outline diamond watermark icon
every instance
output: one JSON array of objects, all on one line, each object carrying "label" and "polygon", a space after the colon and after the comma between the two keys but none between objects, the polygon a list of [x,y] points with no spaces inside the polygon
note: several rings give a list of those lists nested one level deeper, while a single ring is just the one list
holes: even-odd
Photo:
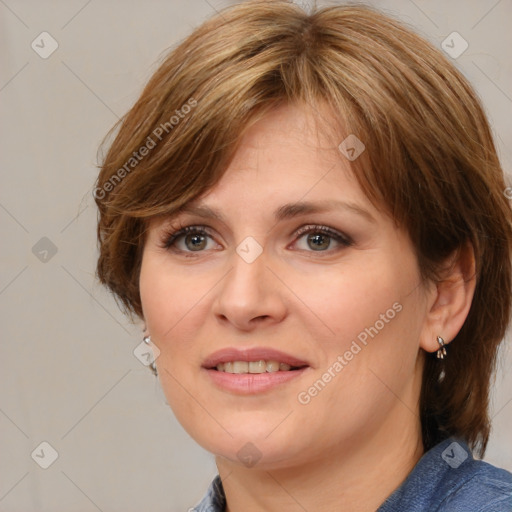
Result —
[{"label": "diamond watermark icon", "polygon": [[247,263],[251,263],[255,261],[259,257],[263,251],[262,247],[252,236],[247,237],[237,246],[236,251],[243,260]]},{"label": "diamond watermark icon", "polygon": [[250,468],[257,464],[257,462],[262,458],[262,454],[258,448],[251,442],[247,442],[237,453],[238,458],[246,467]]},{"label": "diamond watermark icon", "polygon": [[154,363],[159,356],[160,355],[160,351],[156,345],[152,342],[147,342],[143,341],[137,345],[133,352],[135,356],[144,366],[148,366]]},{"label": "diamond watermark icon", "polygon": [[351,134],[343,140],[339,145],[338,148],[343,155],[350,161],[356,160],[365,150],[365,146],[363,142],[353,134]]},{"label": "diamond watermark icon", "polygon": [[58,452],[47,442],[43,441],[35,448],[31,454],[32,459],[43,469],[47,469],[49,467],[57,460],[58,456]]},{"label": "diamond watermark icon", "polygon": [[462,55],[467,49],[469,45],[468,43],[458,32],[454,31],[445,38],[441,43],[441,47],[448,55],[454,59],[456,59]]},{"label": "diamond watermark icon", "polygon": [[462,446],[456,442],[452,442],[442,453],[441,455],[443,459],[447,464],[453,468],[457,468],[468,458],[468,454]]},{"label": "diamond watermark icon", "polygon": [[46,59],[50,57],[57,49],[59,46],[58,42],[47,32],[43,31],[32,41],[31,46],[32,48],[41,58]]},{"label": "diamond watermark icon", "polygon": [[46,263],[55,256],[58,250],[57,246],[47,237],[42,237],[32,248],[32,252],[42,263]]}]

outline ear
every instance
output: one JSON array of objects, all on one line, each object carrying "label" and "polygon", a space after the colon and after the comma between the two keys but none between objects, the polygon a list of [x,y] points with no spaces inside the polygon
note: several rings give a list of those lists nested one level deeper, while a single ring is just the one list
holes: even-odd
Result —
[{"label": "ear", "polygon": [[440,281],[432,284],[428,292],[427,315],[420,339],[420,346],[427,352],[436,352],[440,346],[437,340],[437,336],[442,337],[447,345],[453,340],[463,326],[469,312],[473,298],[476,284],[474,249],[469,242],[448,258]]}]

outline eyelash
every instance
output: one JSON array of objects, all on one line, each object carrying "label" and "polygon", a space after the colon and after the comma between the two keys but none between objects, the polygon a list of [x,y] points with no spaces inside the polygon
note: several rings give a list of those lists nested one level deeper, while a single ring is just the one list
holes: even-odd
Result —
[{"label": "eyelash", "polygon": [[[212,238],[212,236],[207,226],[199,225],[192,225],[169,231],[164,234],[161,241],[161,247],[167,250],[171,250],[177,252],[183,252],[187,253],[187,257],[196,257],[195,252],[201,253],[206,251],[183,251],[173,247],[178,239],[189,234],[194,234]],[[353,244],[353,240],[349,237],[329,227],[320,225],[307,225],[296,230],[293,236],[298,239],[307,234],[314,233],[320,233],[328,236],[336,241],[343,247],[348,247]],[[328,249],[324,251],[306,251],[314,253],[332,252],[332,250]]]}]

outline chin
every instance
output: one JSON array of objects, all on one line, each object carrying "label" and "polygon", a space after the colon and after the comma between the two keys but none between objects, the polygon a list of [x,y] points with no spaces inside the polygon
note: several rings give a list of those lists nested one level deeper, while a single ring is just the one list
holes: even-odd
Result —
[{"label": "chin", "polygon": [[213,431],[188,431],[195,441],[207,451],[224,460],[249,469],[273,470],[287,468],[307,462],[311,447],[297,441],[302,438],[299,427],[295,432],[290,432],[290,425],[285,429],[283,425],[276,427],[280,422],[269,422],[266,424],[262,423],[257,427],[253,424],[247,424],[244,429],[239,423],[238,428],[230,430],[231,436],[220,427]]}]

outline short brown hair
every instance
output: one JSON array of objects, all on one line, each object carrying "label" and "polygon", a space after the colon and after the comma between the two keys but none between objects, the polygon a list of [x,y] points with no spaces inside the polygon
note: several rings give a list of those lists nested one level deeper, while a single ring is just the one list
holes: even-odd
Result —
[{"label": "short brown hair", "polygon": [[115,127],[118,131],[104,159],[96,185],[95,198],[99,210],[98,235],[100,253],[97,268],[98,279],[112,291],[126,312],[143,317],[138,282],[147,221],[155,216],[172,214],[216,184],[224,173],[247,127],[279,104],[328,105],[345,136],[352,133],[364,141],[366,149],[352,165],[355,176],[372,203],[386,210],[408,233],[415,248],[422,277],[436,281],[441,263],[469,242],[475,251],[476,287],[472,305],[464,325],[450,345],[449,357],[440,365],[432,356],[425,363],[420,405],[425,450],[452,434],[463,438],[483,456],[490,435],[489,392],[498,349],[511,315],[511,209],[505,194],[504,178],[487,120],[477,96],[460,72],[437,49],[399,22],[369,7],[352,5],[328,7],[308,14],[288,1],[248,2],[228,8],[203,24],[168,55],[148,83],[137,102]]}]

